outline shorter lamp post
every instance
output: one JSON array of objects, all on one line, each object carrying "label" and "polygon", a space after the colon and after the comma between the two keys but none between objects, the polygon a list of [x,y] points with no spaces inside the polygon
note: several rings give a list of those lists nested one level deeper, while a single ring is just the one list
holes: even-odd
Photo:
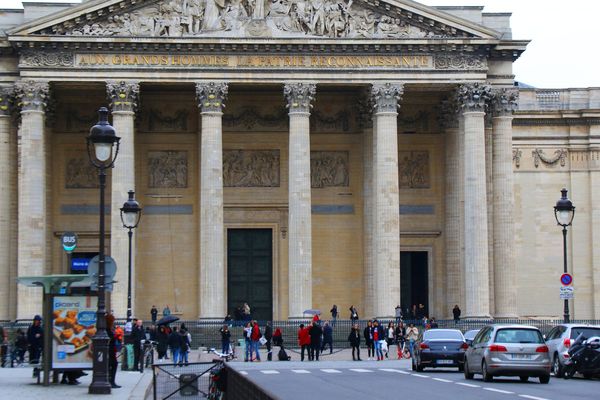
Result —
[{"label": "shorter lamp post", "polygon": [[[575,207],[571,201],[567,196],[568,190],[564,187],[561,191],[562,195],[554,207],[555,217],[558,225],[562,226],[563,240],[563,253],[564,273],[568,273],[567,266],[567,227],[571,225],[575,214]],[[568,299],[564,299],[564,323],[570,323]]]},{"label": "shorter lamp post", "polygon": [[102,106],[98,112],[100,121],[90,129],[90,133],[87,139],[87,150],[90,161],[99,171],[100,200],[99,209],[99,234],[98,289],[98,297],[96,317],[96,333],[92,339],[93,351],[93,371],[92,382],[89,387],[89,394],[111,394],[111,386],[108,377],[108,365],[109,337],[106,330],[105,277],[105,203],[106,169],[112,168],[118,154],[120,138],[116,136],[115,129],[108,123],[108,109]]},{"label": "shorter lamp post", "polygon": [[133,231],[139,224],[141,217],[141,209],[138,202],[135,199],[135,192],[131,189],[128,193],[128,199],[120,210],[120,216],[124,228],[128,229],[129,246],[128,259],[128,270],[127,319],[127,327],[130,334],[131,330],[131,315],[132,317],[131,303],[132,255],[132,241]]}]

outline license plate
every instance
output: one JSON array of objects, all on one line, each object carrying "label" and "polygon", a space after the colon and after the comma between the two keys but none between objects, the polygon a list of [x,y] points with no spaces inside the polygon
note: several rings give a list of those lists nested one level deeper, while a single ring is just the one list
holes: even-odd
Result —
[{"label": "license plate", "polygon": [[452,364],[455,362],[452,360],[437,360],[436,363],[439,364]]},{"label": "license plate", "polygon": [[517,360],[527,360],[531,359],[531,355],[527,354],[512,354],[512,359]]}]

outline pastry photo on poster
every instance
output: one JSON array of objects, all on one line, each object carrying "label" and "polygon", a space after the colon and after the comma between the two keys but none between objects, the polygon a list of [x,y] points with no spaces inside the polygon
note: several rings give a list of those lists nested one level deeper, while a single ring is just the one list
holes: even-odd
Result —
[{"label": "pastry photo on poster", "polygon": [[52,349],[52,368],[63,369],[75,368],[80,369],[91,369],[93,364],[92,339],[96,332],[96,320],[97,296],[57,296],[53,298],[52,319],[53,344]]}]

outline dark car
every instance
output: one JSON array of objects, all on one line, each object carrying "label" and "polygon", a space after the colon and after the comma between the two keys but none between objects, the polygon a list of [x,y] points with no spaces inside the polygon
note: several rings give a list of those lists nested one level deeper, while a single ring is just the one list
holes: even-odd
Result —
[{"label": "dark car", "polygon": [[475,330],[470,330],[464,333],[464,337],[467,344],[472,345],[470,344],[474,341],[473,340],[480,330],[481,329],[473,329]]},{"label": "dark car", "polygon": [[414,355],[412,362],[412,370],[421,371],[425,368],[446,367],[458,367],[459,371],[463,371],[465,352],[468,346],[461,331],[456,329],[431,329],[424,332],[415,344]]}]

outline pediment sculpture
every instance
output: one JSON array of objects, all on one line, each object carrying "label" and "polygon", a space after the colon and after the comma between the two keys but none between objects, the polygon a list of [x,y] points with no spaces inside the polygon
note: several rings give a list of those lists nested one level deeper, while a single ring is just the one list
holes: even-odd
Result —
[{"label": "pediment sculpture", "polygon": [[165,0],[141,7],[110,15],[102,20],[93,21],[53,33],[69,35],[94,36],[189,37],[315,37],[344,38],[418,38],[447,36],[442,33],[417,26],[398,16],[386,15],[374,8],[370,8],[355,0]]}]

